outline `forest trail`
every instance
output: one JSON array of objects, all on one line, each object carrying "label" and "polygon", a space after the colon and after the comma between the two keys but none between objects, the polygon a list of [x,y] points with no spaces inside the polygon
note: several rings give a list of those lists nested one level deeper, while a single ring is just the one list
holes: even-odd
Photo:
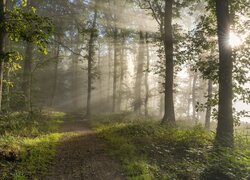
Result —
[{"label": "forest trail", "polygon": [[125,179],[122,174],[120,169],[120,165],[115,162],[109,158],[105,151],[105,144],[100,140],[96,136],[95,132],[90,129],[86,121],[71,121],[69,122],[65,121],[61,129],[61,133],[77,133],[73,136],[65,136],[61,141],[57,148],[56,156],[52,166],[49,171],[47,177],[41,179],[52,180],[121,180]]}]

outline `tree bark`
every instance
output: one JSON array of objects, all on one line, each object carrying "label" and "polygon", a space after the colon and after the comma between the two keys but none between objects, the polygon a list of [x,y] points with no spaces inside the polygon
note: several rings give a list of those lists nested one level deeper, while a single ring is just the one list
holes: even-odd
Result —
[{"label": "tree bark", "polygon": [[118,111],[121,111],[122,107],[123,93],[123,87],[125,72],[125,62],[124,64],[125,58],[125,36],[124,33],[122,39],[121,52],[120,67],[121,74],[120,75],[119,95],[117,105],[118,103]]},{"label": "tree bark", "polygon": [[113,91],[112,112],[115,112],[116,110],[116,106],[117,90],[117,75],[118,61],[117,57],[118,57],[117,47],[118,41],[118,32],[116,27],[115,26],[114,35],[114,67],[113,82]]},{"label": "tree bark", "polygon": [[[208,130],[210,130],[210,126],[211,112],[211,105],[208,104],[207,106],[205,118],[205,128]],[[208,100],[212,97],[213,87],[212,80],[208,80]]]},{"label": "tree bark", "polygon": [[174,102],[173,97],[174,70],[173,51],[173,36],[172,23],[172,19],[173,13],[172,15],[173,7],[173,0],[165,0],[165,10],[164,29],[165,33],[164,34],[164,40],[165,60],[166,58],[165,65],[165,113],[163,119],[164,124],[165,123],[174,124],[175,122]]},{"label": "tree bark", "polygon": [[[0,66],[0,113],[2,110],[2,104],[3,88],[3,81],[4,69],[4,65],[5,49],[5,43],[6,31],[5,27],[1,27],[0,34]],[[6,4],[6,0],[0,0],[0,25],[3,26],[5,21],[5,16]]]},{"label": "tree bark", "polygon": [[32,108],[31,107],[31,74],[32,68],[33,50],[33,44],[29,42],[28,41],[26,48],[24,61],[23,68],[23,81],[22,86],[25,99],[25,109],[30,112]]},{"label": "tree bark", "polygon": [[142,83],[143,71],[144,53],[144,38],[143,33],[144,32],[140,31],[139,36],[140,36],[139,47],[139,52],[137,60],[137,70],[135,86],[135,97],[134,108],[134,112],[139,115],[143,114],[142,113],[141,111],[142,101],[141,95],[142,87]]},{"label": "tree bark", "polygon": [[149,81],[148,83],[149,71],[150,61],[149,48],[148,33],[146,33],[146,38],[145,36],[146,42],[146,60],[147,58],[146,65],[145,80],[145,103],[144,101],[145,105],[145,116],[148,116],[148,108],[149,92]]},{"label": "tree bark", "polygon": [[61,43],[60,32],[57,38],[58,38],[58,41],[56,49],[55,65],[54,68],[54,75],[53,84],[51,97],[51,101],[50,105],[53,106],[54,104],[56,94],[58,81],[58,68],[59,64],[60,48],[60,41]]},{"label": "tree bark", "polygon": [[196,89],[197,77],[197,73],[195,73],[193,78],[192,91],[192,101],[193,113],[192,111],[193,115],[192,113],[192,119],[195,120],[196,120],[196,113],[197,115],[196,110]]},{"label": "tree bark", "polygon": [[92,67],[94,59],[94,46],[95,34],[97,15],[97,10],[95,6],[94,18],[93,19],[91,30],[89,43],[88,50],[88,79],[87,102],[87,109],[86,116],[89,117],[90,117],[91,113],[91,105],[92,81],[92,71],[93,67]]},{"label": "tree bark", "polygon": [[[108,45],[108,85],[107,96],[107,100],[109,107],[110,108],[112,107],[111,100],[111,89],[112,85],[111,76],[112,75],[111,70],[112,55],[111,50],[112,52],[111,42],[109,42]],[[108,109],[110,110],[112,109]]]},{"label": "tree bark", "polygon": [[233,67],[232,52],[232,48],[228,42],[229,38],[230,28],[230,22],[229,7],[228,0],[216,0],[216,10],[218,30],[219,52],[219,97],[218,120],[218,124],[216,133],[216,137],[215,139],[218,144],[219,145],[227,147],[232,147],[234,143],[234,136],[233,138],[234,130],[233,126],[232,105],[233,94],[232,89],[232,71]]}]

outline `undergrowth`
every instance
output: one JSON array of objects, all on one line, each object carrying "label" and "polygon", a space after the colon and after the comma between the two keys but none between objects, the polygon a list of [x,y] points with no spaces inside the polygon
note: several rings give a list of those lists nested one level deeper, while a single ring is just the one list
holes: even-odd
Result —
[{"label": "undergrowth", "polygon": [[62,113],[51,113],[47,114],[35,113],[31,114],[25,113],[13,113],[1,117],[0,122],[0,179],[2,180],[14,179],[18,180],[33,179],[39,178],[41,176],[46,172],[46,168],[53,158],[55,154],[55,147],[63,134],[57,133],[59,127],[62,122],[61,118],[65,115]]},{"label": "undergrowth", "polygon": [[133,180],[168,179],[172,180],[175,179],[181,180],[186,179],[238,179],[247,179],[250,171],[250,163],[249,144],[241,142],[241,145],[237,145],[234,150],[224,149],[215,152],[213,146],[214,135],[208,132],[198,125],[191,128],[179,127],[169,127],[162,125],[159,121],[149,118],[139,117],[129,114],[118,114],[97,116],[92,119],[92,126],[99,136],[107,142],[107,150],[111,156],[122,164],[123,170],[127,178]]}]

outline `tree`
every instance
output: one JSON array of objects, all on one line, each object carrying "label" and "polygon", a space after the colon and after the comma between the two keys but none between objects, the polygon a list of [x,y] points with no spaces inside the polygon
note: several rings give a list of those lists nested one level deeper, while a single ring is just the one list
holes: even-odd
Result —
[{"label": "tree", "polygon": [[0,28],[1,26],[0,35],[0,112],[2,109],[2,105],[3,87],[3,81],[4,67],[5,55],[5,38],[6,34],[5,23],[5,18],[6,4],[6,0],[0,0]]},{"label": "tree", "polygon": [[176,122],[175,121],[174,102],[173,96],[174,76],[174,66],[173,51],[174,53],[173,44],[173,29],[172,25],[173,13],[173,5],[174,1],[172,0],[165,0],[165,7],[164,28],[164,41],[165,59],[166,57],[165,64],[165,113],[163,118],[163,122],[172,123]]},{"label": "tree", "polygon": [[218,31],[219,53],[219,100],[218,121],[218,125],[216,133],[216,142],[223,146],[229,147],[233,146],[233,127],[232,102],[233,95],[232,90],[232,71],[233,67],[232,52],[232,48],[229,43],[230,23],[229,7],[228,0],[216,0],[216,11]]},{"label": "tree", "polygon": [[92,84],[93,74],[92,69],[93,71],[94,54],[94,46],[96,34],[97,34],[96,29],[97,12],[97,8],[95,6],[94,15],[90,31],[90,38],[88,44],[88,54],[87,58],[88,62],[88,83],[87,106],[87,110],[86,114],[88,118],[91,114],[91,100]]},{"label": "tree", "polygon": [[144,48],[145,41],[144,36],[142,31],[140,31],[139,34],[139,48],[137,60],[137,67],[135,87],[135,95],[134,108],[134,112],[141,116],[142,113],[141,111],[142,101],[141,93],[142,89],[142,82],[143,70],[145,55],[144,50],[145,46]]}]

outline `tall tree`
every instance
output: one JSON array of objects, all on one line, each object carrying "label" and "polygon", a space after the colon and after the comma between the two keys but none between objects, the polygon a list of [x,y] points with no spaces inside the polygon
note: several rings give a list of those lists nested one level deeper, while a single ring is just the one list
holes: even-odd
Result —
[{"label": "tall tree", "polygon": [[165,60],[165,113],[163,118],[163,122],[172,123],[176,122],[175,121],[174,102],[173,92],[174,82],[174,69],[173,50],[174,52],[173,45],[173,29],[172,25],[173,13],[173,6],[174,0],[165,0],[165,5],[164,24],[164,40]]},{"label": "tall tree", "polygon": [[91,27],[90,38],[88,44],[88,82],[87,99],[87,110],[86,114],[88,118],[91,114],[91,100],[92,86],[93,74],[92,69],[93,71],[94,54],[94,46],[96,34],[96,30],[97,12],[97,6],[96,8],[97,3],[97,1],[95,7],[94,12],[94,14]]},{"label": "tall tree", "polygon": [[[205,124],[205,128],[208,130],[210,130],[210,126],[211,112],[212,108],[210,104],[209,106],[209,102],[206,109]],[[212,98],[213,88],[212,80],[208,80],[208,101]]]},{"label": "tall tree", "polygon": [[144,36],[142,31],[140,31],[139,34],[139,48],[137,60],[137,67],[135,87],[135,97],[134,108],[134,112],[140,115],[143,113],[141,111],[142,101],[141,93],[142,89],[142,78],[143,74],[144,58],[145,54],[144,51],[144,47],[145,41]]},{"label": "tall tree", "polygon": [[25,56],[23,64],[23,78],[22,87],[25,99],[25,105],[26,110],[31,111],[31,77],[32,66],[33,52],[33,44],[29,42],[27,42],[25,53]]},{"label": "tall tree", "polygon": [[4,69],[5,51],[5,38],[6,34],[5,23],[5,18],[6,4],[6,0],[0,0],[0,28],[1,26],[0,35],[0,112],[2,109],[2,105],[3,87],[3,79]]},{"label": "tall tree", "polygon": [[232,48],[229,43],[230,26],[230,22],[229,5],[228,0],[216,0],[216,11],[218,31],[219,53],[219,98],[218,121],[218,125],[216,133],[216,142],[220,145],[228,147],[234,146],[233,145],[234,140],[233,135],[233,127],[232,104],[232,100],[233,96],[232,89],[232,71],[233,67],[232,52]]},{"label": "tall tree", "polygon": [[145,36],[146,44],[146,63],[145,78],[145,103],[144,101],[145,105],[145,116],[148,116],[148,108],[149,92],[149,84],[148,80],[149,76],[150,58],[149,49],[149,40],[148,33],[146,33],[146,38]]}]

